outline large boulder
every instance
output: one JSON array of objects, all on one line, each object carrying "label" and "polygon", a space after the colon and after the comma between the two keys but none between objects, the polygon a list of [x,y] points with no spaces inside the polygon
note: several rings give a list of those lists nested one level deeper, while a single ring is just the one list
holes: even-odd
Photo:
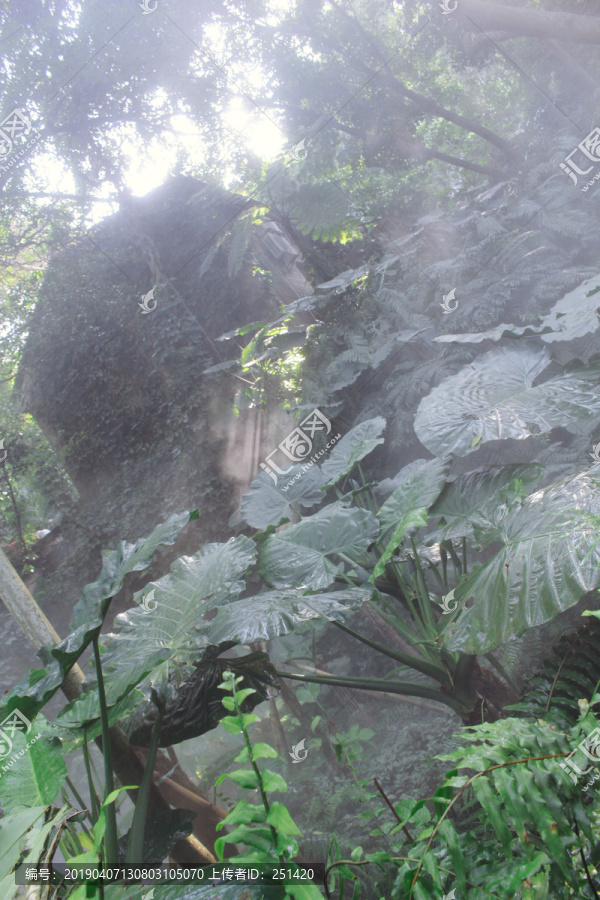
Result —
[{"label": "large boulder", "polygon": [[[97,224],[79,243],[55,256],[48,267],[32,321],[17,380],[22,408],[32,414],[59,455],[79,492],[79,505],[43,542],[48,552],[38,569],[35,597],[54,607],[56,626],[63,629],[80,586],[98,575],[101,547],[142,536],[173,512],[200,507],[201,516],[185,549],[191,552],[206,541],[226,539],[228,519],[258,467],[258,461],[289,431],[289,422],[277,425],[282,413],[263,416],[250,409],[235,417],[231,403],[241,382],[225,367],[217,376],[205,376],[203,371],[223,360],[232,341],[218,342],[217,337],[246,323],[275,317],[280,300],[296,297],[303,284],[291,238],[266,223],[251,240],[239,245],[238,214],[248,205],[245,199],[186,177],[176,177],[142,199],[126,198],[119,212]],[[270,257],[284,291],[277,296],[267,273]],[[257,247],[265,252],[257,267]],[[229,275],[233,255],[237,274]]]}]

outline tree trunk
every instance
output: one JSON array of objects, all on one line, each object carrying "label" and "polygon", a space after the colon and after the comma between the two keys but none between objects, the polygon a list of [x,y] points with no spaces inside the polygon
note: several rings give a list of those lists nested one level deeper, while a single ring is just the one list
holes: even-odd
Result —
[{"label": "tree trunk", "polygon": [[544,39],[554,39],[564,42],[571,42],[591,44],[600,44],[600,18],[561,12],[548,12],[514,6],[501,5],[480,0],[459,0],[457,9],[458,19],[464,28],[477,32],[490,29],[505,31],[514,36],[523,36]]},{"label": "tree trunk", "polygon": [[[197,808],[200,812],[194,823],[195,836],[179,841],[169,855],[180,865],[203,865],[216,861],[213,854],[214,842],[217,838],[216,825],[224,816],[224,811],[215,807],[195,790],[191,792],[189,785],[185,793],[191,798],[196,793],[197,804],[182,802],[181,792],[172,791],[173,783],[163,789],[152,786],[150,798],[150,811],[153,816],[164,815],[170,808],[167,797],[173,798],[185,808]],[[4,553],[0,549],[0,595],[10,613],[36,651],[45,646],[59,643],[61,639],[22,581]],[[120,728],[113,726],[110,731],[114,771],[122,784],[140,784],[144,769],[143,763],[138,757]],[[83,673],[80,667],[75,663],[61,686],[62,691],[69,700],[76,699],[82,692]],[[171,765],[157,757],[157,767]],[[136,791],[130,791],[130,795],[135,801]],[[96,742],[101,748],[101,739]]]}]

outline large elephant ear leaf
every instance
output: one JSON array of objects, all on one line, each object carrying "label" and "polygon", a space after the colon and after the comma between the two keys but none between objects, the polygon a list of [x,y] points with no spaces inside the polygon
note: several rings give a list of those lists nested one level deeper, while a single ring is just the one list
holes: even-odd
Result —
[{"label": "large elephant ear leaf", "polygon": [[175,514],[154,529],[151,535],[134,543],[120,542],[116,550],[103,551],[103,566],[98,580],[83,587],[82,597],[75,606],[68,637],[54,647],[41,649],[40,656],[46,665],[46,670],[33,670],[2,698],[0,709],[0,720],[16,707],[31,720],[59,688],[67,674],[100,629],[112,598],[120,589],[128,573],[149,567],[154,552],[159,545],[174,545],[185,524],[199,516],[196,511]]},{"label": "large elephant ear leaf", "polygon": [[215,618],[207,627],[212,642],[217,643],[224,640],[237,640],[241,645],[270,640],[289,633],[295,628],[315,618],[343,621],[349,612],[371,598],[374,590],[361,587],[352,587],[337,591],[320,593],[307,593],[305,588],[268,591],[236,602],[221,608]]},{"label": "large elephant ear leaf", "polygon": [[358,424],[348,432],[332,450],[320,469],[328,486],[336,483],[353,469],[355,465],[371,452],[376,447],[385,441],[381,435],[386,426],[386,420],[382,417],[377,417]]},{"label": "large elephant ear leaf", "polygon": [[[255,560],[256,549],[253,541],[243,535],[224,543],[207,544],[191,557],[182,557],[173,563],[169,574],[147,586],[141,594],[151,595],[151,600],[118,616],[116,621],[121,630],[104,638],[105,651],[102,657],[107,692],[112,691],[112,681],[134,684],[136,674],[145,682],[162,687],[175,669],[184,673],[191,670],[200,653],[209,643],[203,629],[206,614],[212,609],[236,600],[245,586],[245,574]],[[148,673],[148,659],[155,663]]]},{"label": "large elephant ear leaf", "polygon": [[569,429],[575,420],[582,422],[596,417],[600,411],[600,363],[576,370],[567,371],[533,388],[533,382],[549,364],[550,358],[546,350],[532,345],[520,345],[505,349],[495,349],[477,358],[457,374],[446,379],[421,401],[415,418],[414,429],[422,443],[437,456],[455,455],[464,456],[485,442],[509,438],[521,440],[559,426]]},{"label": "large elephant ear leaf", "polygon": [[289,518],[293,511],[290,503],[296,503],[309,508],[320,502],[324,495],[322,490],[325,481],[318,466],[309,463],[307,469],[302,465],[293,466],[285,476],[278,476],[276,484],[267,472],[261,472],[250,485],[249,490],[242,499],[241,508],[242,518],[251,526],[262,529],[278,523],[283,518]]},{"label": "large elephant ear leaf", "polygon": [[465,334],[450,334],[438,336],[433,340],[443,343],[451,342],[470,343],[478,343],[484,340],[498,340],[504,337],[520,337],[539,333],[543,342],[570,341],[597,330],[600,325],[600,295],[598,291],[600,284],[600,273],[586,280],[580,285],[560,299],[548,313],[536,325],[518,326],[510,324],[501,324],[485,332]]},{"label": "large elephant ear leaf", "polygon": [[37,717],[35,725],[39,731],[34,740],[30,735],[17,730],[12,738],[12,754],[17,757],[0,781],[0,803],[6,814],[24,807],[49,806],[56,798],[67,776],[66,764],[63,757],[61,741],[57,738],[39,732],[48,731],[48,724],[42,715]]},{"label": "large elephant ear leaf", "polygon": [[523,464],[477,470],[461,475],[445,486],[439,497],[430,510],[430,517],[440,517],[437,530],[427,536],[426,541],[429,545],[465,536],[481,540],[494,533],[497,525],[518,493],[528,494],[538,482],[545,470],[541,464]]},{"label": "large elephant ear leaf", "polygon": [[154,529],[149,537],[140,539],[134,543],[120,541],[115,550],[102,550],[103,568],[97,581],[84,587],[82,599],[75,605],[69,631],[74,631],[82,625],[89,625],[92,620],[96,621],[105,614],[104,601],[118,593],[127,574],[147,568],[150,564],[154,553],[159,545],[171,545],[175,543],[182,529],[196,514],[185,513],[175,514]]},{"label": "large elephant ear leaf", "polygon": [[330,505],[308,518],[282,532],[275,534],[266,541],[260,558],[259,569],[266,583],[273,588],[304,587],[316,590],[323,589],[332,584],[342,564],[334,559],[341,554],[352,559],[357,559],[376,538],[379,532],[379,524],[375,516],[363,509],[346,507],[339,502]]},{"label": "large elephant ear leaf", "polygon": [[409,464],[404,475],[402,470],[394,480],[398,485],[379,511],[378,515],[382,524],[382,532],[392,527],[396,527],[400,520],[411,511],[423,509],[427,510],[436,500],[445,485],[450,466],[450,460],[435,459],[431,460],[418,460],[419,465]]},{"label": "large elephant ear leaf", "polygon": [[[521,504],[510,509],[497,527],[497,538],[503,540],[504,546],[487,562],[478,566],[458,584],[454,597],[462,611],[444,631],[442,640],[447,649],[482,654],[536,626],[541,625],[578,602],[584,594],[600,585],[600,535],[596,522],[589,517],[600,515],[600,494],[597,483],[585,472],[532,494]],[[465,603],[470,600],[472,605],[467,609]]]}]

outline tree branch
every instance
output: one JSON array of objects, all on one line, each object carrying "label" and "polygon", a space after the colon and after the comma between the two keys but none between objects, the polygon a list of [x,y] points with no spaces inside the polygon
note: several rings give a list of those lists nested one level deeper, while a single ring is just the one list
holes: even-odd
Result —
[{"label": "tree branch", "polygon": [[477,31],[491,29],[506,31],[515,36],[525,36],[543,39],[546,38],[590,44],[600,44],[600,19],[595,17],[559,12],[548,12],[508,5],[502,5],[481,0],[459,0],[458,9],[459,15],[458,19],[463,27],[470,31]]}]

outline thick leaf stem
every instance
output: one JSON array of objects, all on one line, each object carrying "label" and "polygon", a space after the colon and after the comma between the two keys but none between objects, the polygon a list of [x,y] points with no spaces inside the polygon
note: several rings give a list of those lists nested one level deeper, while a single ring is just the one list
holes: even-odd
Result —
[{"label": "thick leaf stem", "polygon": [[87,775],[90,798],[91,811],[93,823],[95,823],[98,819],[100,808],[100,804],[96,792],[91,769],[89,749],[84,727],[84,738],[82,746],[83,756]]},{"label": "thick leaf stem", "polygon": [[335,676],[302,675],[276,670],[276,674],[280,677],[307,682],[345,687],[376,692],[389,693],[431,699],[446,705],[462,716],[469,711],[458,699],[435,688],[420,684],[416,682],[402,682],[383,679],[366,679]]},{"label": "thick leaf stem", "polygon": [[398,651],[378,642],[369,639],[338,621],[333,621],[334,625],[368,646],[383,654],[400,662],[428,676],[433,678],[448,687],[450,687],[450,681],[444,669],[440,666],[433,665],[418,657]]},{"label": "thick leaf stem", "polygon": [[413,538],[411,536],[410,540],[416,567],[416,579],[422,614],[427,627],[431,632],[434,637],[437,633],[437,631],[429,594],[425,580],[416,546]]},{"label": "thick leaf stem", "polygon": [[153,774],[160,738],[163,715],[163,705],[155,701],[157,708],[157,715],[152,730],[144,772],[138,793],[130,833],[126,859],[126,863],[142,864],[144,860],[144,837],[150,794],[153,782]]},{"label": "thick leaf stem", "polygon": [[[102,743],[104,766],[104,799],[114,791],[114,787],[111,746],[109,730],[109,722],[98,641],[98,633],[93,640],[93,648],[98,690],[102,731]],[[114,802],[105,806],[106,828],[104,839],[104,845],[105,865],[110,866],[115,866],[119,864],[118,847],[118,837],[116,821],[116,812]]]}]

